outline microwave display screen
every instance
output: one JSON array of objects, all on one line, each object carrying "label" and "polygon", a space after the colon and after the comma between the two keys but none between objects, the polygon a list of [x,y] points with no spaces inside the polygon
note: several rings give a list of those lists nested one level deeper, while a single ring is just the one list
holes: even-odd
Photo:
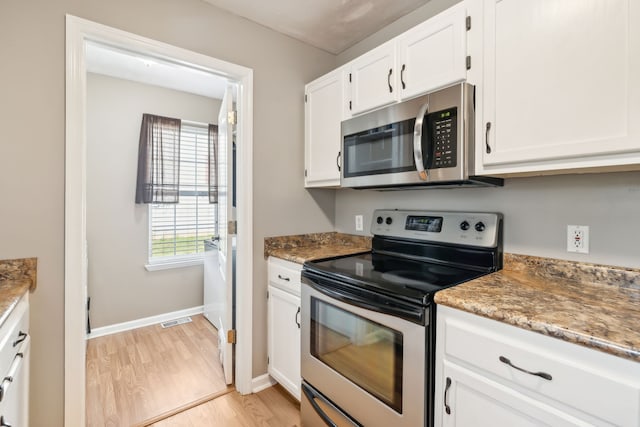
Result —
[{"label": "microwave display screen", "polygon": [[419,231],[439,233],[442,229],[443,217],[425,216],[408,216],[406,221],[405,230]]}]

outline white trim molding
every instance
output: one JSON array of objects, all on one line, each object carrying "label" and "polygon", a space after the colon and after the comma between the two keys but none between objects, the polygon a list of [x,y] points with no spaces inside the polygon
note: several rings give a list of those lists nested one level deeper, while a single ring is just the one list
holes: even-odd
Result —
[{"label": "white trim molding", "polygon": [[268,374],[264,374],[259,376],[252,379],[252,392],[257,393],[278,383]]},{"label": "white trim molding", "polygon": [[149,326],[176,319],[203,313],[204,306],[198,306],[187,309],[167,313],[134,320],[120,323],[92,329],[91,333],[87,335],[88,340],[104,336],[139,328]]},{"label": "white trim molding", "polygon": [[64,419],[65,427],[85,426],[86,297],[87,293],[86,207],[86,67],[85,43],[90,41],[104,44],[149,56],[153,56],[218,75],[238,84],[239,91],[238,106],[237,198],[238,206],[238,220],[236,284],[236,328],[237,334],[235,376],[237,390],[242,394],[251,393],[253,388],[252,373],[253,253],[253,70],[248,68],[73,16],[66,15],[66,94],[65,175],[65,280]]}]

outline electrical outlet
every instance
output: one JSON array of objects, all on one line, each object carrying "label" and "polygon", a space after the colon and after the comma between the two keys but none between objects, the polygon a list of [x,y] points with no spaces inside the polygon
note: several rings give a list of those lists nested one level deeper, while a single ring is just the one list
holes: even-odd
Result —
[{"label": "electrical outlet", "polygon": [[363,231],[363,215],[355,215],[355,227],[356,231]]},{"label": "electrical outlet", "polygon": [[567,251],[570,252],[585,253],[585,254],[589,253],[589,226],[571,225],[567,225]]}]

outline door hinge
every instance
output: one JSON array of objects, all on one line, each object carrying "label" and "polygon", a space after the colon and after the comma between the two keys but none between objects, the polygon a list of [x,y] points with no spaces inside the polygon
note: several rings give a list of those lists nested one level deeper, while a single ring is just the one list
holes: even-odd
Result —
[{"label": "door hinge", "polygon": [[269,290],[268,292],[267,290],[266,295],[267,301],[269,298]]},{"label": "door hinge", "polygon": [[270,359],[271,358],[267,357],[267,362],[268,366],[270,363]]},{"label": "door hinge", "polygon": [[306,93],[304,97],[304,102],[307,103],[308,99],[308,97]]},{"label": "door hinge", "polygon": [[230,344],[235,344],[237,343],[236,338],[236,330],[234,329],[232,329],[227,331],[227,343]]},{"label": "door hinge", "polygon": [[237,221],[233,220],[234,221],[228,221],[228,229],[227,231],[229,235],[236,235],[237,233]]},{"label": "door hinge", "polygon": [[471,69],[471,56],[467,56],[466,59],[466,68],[467,70]]},{"label": "door hinge", "polygon": [[349,101],[349,109],[351,112],[352,108],[352,101]]},{"label": "door hinge", "polygon": [[349,81],[351,84],[352,80],[352,75],[353,74],[349,73]]},{"label": "door hinge", "polygon": [[237,122],[237,112],[234,110],[228,112],[228,117],[227,117],[229,125],[235,125]]},{"label": "door hinge", "polygon": [[304,172],[304,176],[307,177],[307,169],[305,169]]},{"label": "door hinge", "polygon": [[466,19],[466,29],[468,32],[471,28],[471,16],[467,16]]}]

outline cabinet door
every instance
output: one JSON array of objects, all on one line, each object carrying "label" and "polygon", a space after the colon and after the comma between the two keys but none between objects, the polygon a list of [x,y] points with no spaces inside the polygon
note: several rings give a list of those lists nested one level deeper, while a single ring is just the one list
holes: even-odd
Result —
[{"label": "cabinet door", "polygon": [[397,71],[395,66],[396,52],[396,42],[392,40],[372,50],[351,62],[351,96],[352,104],[351,113],[356,114],[370,110],[395,102],[398,98]]},{"label": "cabinet door", "polygon": [[476,373],[445,361],[442,384],[445,390],[436,391],[435,409],[436,413],[436,424],[445,427],[480,427],[513,426],[523,427],[546,426],[562,427],[567,426],[588,426],[589,424],[519,393]]},{"label": "cabinet door", "polygon": [[452,7],[408,31],[401,36],[398,42],[400,58],[399,67],[401,98],[406,99],[464,80],[466,76],[466,15],[464,1]]},{"label": "cabinet door", "polygon": [[343,74],[342,69],[338,69],[307,85],[305,92],[305,187],[340,186],[340,163],[341,127],[343,100]]},{"label": "cabinet door", "polygon": [[635,0],[544,0],[534,1],[502,0],[484,0],[484,118],[477,121],[477,166],[482,174],[545,171],[566,171],[577,168],[627,165],[640,162],[640,70],[640,4]]},{"label": "cabinet door", "polygon": [[269,285],[268,318],[268,348],[269,362],[268,373],[295,397],[300,401],[300,389],[301,385],[300,366],[300,298]]}]

